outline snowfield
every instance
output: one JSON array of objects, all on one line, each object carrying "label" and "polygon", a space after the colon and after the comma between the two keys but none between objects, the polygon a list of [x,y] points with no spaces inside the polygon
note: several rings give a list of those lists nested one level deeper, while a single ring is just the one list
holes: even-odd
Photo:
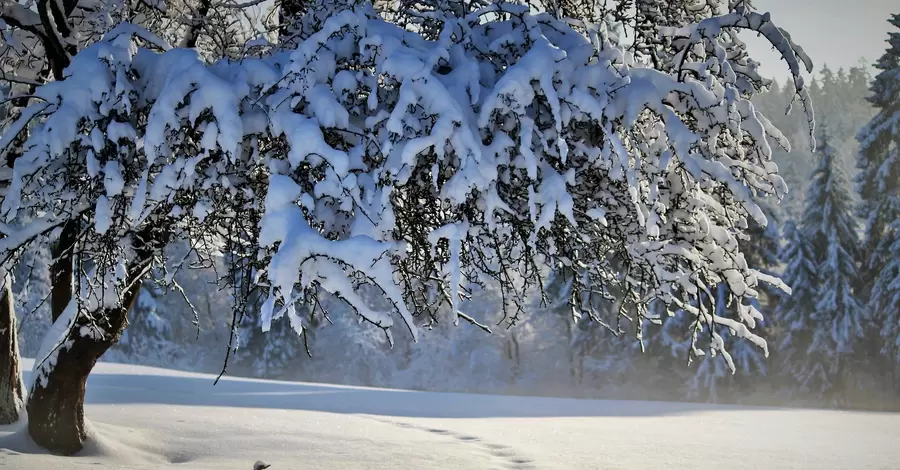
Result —
[{"label": "snowfield", "polygon": [[271,464],[271,470],[393,468],[432,469],[729,468],[795,468],[826,469],[897,468],[900,457],[900,415],[893,414],[751,408],[672,403],[556,399],[414,392],[383,389],[226,378],[213,387],[214,376],[136,366],[100,363],[90,378],[86,412],[96,435],[79,457],[63,458],[44,454],[32,444],[20,425],[0,427],[0,467],[14,469],[87,468],[121,468],[250,469],[258,459]]}]

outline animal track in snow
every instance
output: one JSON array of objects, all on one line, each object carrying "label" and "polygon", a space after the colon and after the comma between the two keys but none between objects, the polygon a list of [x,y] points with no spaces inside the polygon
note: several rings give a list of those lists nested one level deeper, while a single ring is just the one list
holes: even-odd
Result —
[{"label": "animal track in snow", "polygon": [[516,450],[511,447],[504,445],[485,441],[479,437],[466,434],[461,434],[450,430],[432,427],[427,427],[421,426],[411,423],[386,419],[372,418],[378,421],[407,429],[413,429],[445,437],[451,438],[463,444],[470,446],[478,446],[486,453],[495,459],[499,460],[497,469],[514,470],[523,470],[536,468],[532,460],[519,454]]}]

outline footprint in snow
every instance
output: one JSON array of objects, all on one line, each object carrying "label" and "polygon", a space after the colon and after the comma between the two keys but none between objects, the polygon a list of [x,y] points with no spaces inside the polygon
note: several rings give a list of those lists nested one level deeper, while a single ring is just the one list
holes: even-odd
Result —
[{"label": "footprint in snow", "polygon": [[372,418],[378,421],[394,425],[403,428],[417,430],[451,438],[459,442],[470,446],[476,445],[484,449],[484,451],[493,457],[502,461],[502,468],[519,470],[535,468],[532,460],[519,455],[513,448],[500,444],[492,443],[483,441],[479,438],[474,436],[456,433],[446,429],[419,426],[411,423],[382,419]]}]

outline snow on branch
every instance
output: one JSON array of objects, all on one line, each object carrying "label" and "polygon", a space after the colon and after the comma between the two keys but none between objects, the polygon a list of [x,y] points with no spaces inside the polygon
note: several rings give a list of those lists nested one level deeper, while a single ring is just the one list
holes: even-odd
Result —
[{"label": "snow on branch", "polygon": [[6,23],[29,31],[42,36],[44,33],[40,18],[37,12],[33,11],[18,3],[11,0],[3,0],[0,3],[0,17]]},{"label": "snow on branch", "polygon": [[735,69],[731,72],[752,73],[755,80],[760,81],[760,76],[743,68],[737,68],[733,59],[717,40],[728,29],[748,30],[757,32],[769,42],[779,53],[788,66],[794,84],[796,95],[800,100],[807,117],[811,141],[815,148],[815,119],[810,95],[803,76],[803,69],[810,74],[813,69],[813,62],[801,47],[794,43],[789,33],[772,22],[769,13],[762,14],[740,7],[735,11],[726,15],[705,19],[696,24],[679,28],[661,28],[661,34],[677,39],[687,39],[680,41],[673,41],[680,49],[675,58],[676,63],[681,64],[683,68],[688,56],[695,52],[694,45],[703,40],[714,46],[709,55],[716,59],[721,67]]}]

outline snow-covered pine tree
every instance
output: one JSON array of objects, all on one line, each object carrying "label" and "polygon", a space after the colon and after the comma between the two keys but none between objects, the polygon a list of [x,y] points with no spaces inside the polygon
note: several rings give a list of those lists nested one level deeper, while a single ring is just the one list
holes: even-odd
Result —
[{"label": "snow-covered pine tree", "polygon": [[[660,345],[655,336],[659,328],[654,322],[659,321],[659,315],[648,314],[653,320],[643,321],[640,329],[627,319],[636,317],[636,310],[628,303],[629,294],[612,287],[604,291],[588,291],[575,288],[579,280],[571,276],[566,286],[565,295],[559,298],[557,307],[562,315],[567,315],[570,320],[575,320],[570,342],[572,358],[581,387],[592,389],[638,386],[646,383],[643,379],[655,378],[665,374],[646,376],[644,372],[648,363],[669,362],[670,358],[658,356],[655,352]],[[580,297],[572,304],[565,302],[577,291],[581,291]],[[682,370],[686,356],[679,358],[678,369]]]},{"label": "snow-covered pine tree", "polygon": [[847,393],[853,393],[857,388],[852,363],[857,357],[864,333],[867,316],[854,291],[858,281],[859,239],[849,183],[841,168],[839,157],[831,144],[827,130],[823,130],[819,139],[819,163],[812,175],[803,218],[800,229],[813,257],[818,283],[811,285],[797,285],[796,290],[810,289],[813,302],[809,322],[812,329],[809,344],[805,351],[806,372],[800,378],[804,388],[816,399],[822,399],[833,405],[844,405]]},{"label": "snow-covered pine tree", "polygon": [[[857,134],[860,145],[858,168],[857,187],[860,197],[859,215],[865,220],[863,264],[860,287],[868,296],[868,306],[874,317],[882,339],[882,376],[888,379],[886,395],[895,400],[900,387],[900,308],[900,219],[900,31],[893,31],[889,33],[887,50],[875,65],[879,72],[871,84],[869,101],[875,108],[878,114]],[[900,14],[893,14],[888,22],[900,30]]]},{"label": "snow-covered pine tree", "polygon": [[[658,387],[664,390],[676,390],[680,398],[695,399],[700,396],[693,387],[695,384],[694,379],[698,372],[698,362],[705,362],[708,358],[706,354],[697,354],[691,346],[697,346],[697,350],[704,353],[702,343],[709,335],[700,335],[699,343],[692,313],[685,308],[667,314],[665,306],[657,304],[654,309],[659,317],[660,325],[648,320],[644,326],[645,342],[645,353],[638,357],[639,365],[632,373],[641,385]],[[697,308],[698,300],[693,300],[690,307]],[[652,399],[665,399],[663,394],[659,394]],[[655,375],[653,371],[666,371]],[[721,361],[721,356],[712,360]]]},{"label": "snow-covered pine tree", "polygon": [[[728,381],[731,380],[731,371],[723,358],[716,355],[708,355],[697,359],[696,371],[693,375],[685,384],[685,390],[687,399],[710,402],[718,402],[720,398],[720,388],[727,389],[729,385]],[[728,315],[726,304],[727,298],[727,286],[720,284],[712,291],[713,298],[699,300],[708,304],[708,308],[715,309],[718,315]],[[724,342],[730,343],[730,336],[725,328],[720,333]],[[707,337],[701,337],[699,341],[705,341]]]},{"label": "snow-covered pine tree", "polygon": [[792,289],[791,293],[782,295],[775,310],[775,323],[777,346],[774,358],[780,373],[791,386],[782,391],[788,400],[797,400],[803,378],[809,374],[806,351],[811,343],[813,330],[817,326],[812,323],[812,315],[818,298],[817,293],[820,282],[817,257],[812,245],[801,229],[792,221],[788,221],[783,228],[784,245],[780,253],[780,258],[785,266],[781,279]]},{"label": "snow-covered pine tree", "polygon": [[[841,156],[841,165],[848,175],[856,175],[855,167],[857,163],[858,143],[855,138],[858,130],[875,115],[871,104],[867,101],[869,77],[866,66],[852,67],[846,70],[840,69],[834,72],[825,65],[821,72],[811,79],[810,92],[818,114],[829,116],[829,128],[833,145]],[[770,118],[773,124],[782,131],[792,144],[789,152],[777,147],[773,148],[773,160],[778,164],[779,172],[787,182],[790,192],[779,204],[785,216],[798,221],[802,217],[804,197],[808,189],[808,177],[815,167],[818,159],[810,150],[808,133],[805,122],[797,116],[784,113],[792,101],[792,93],[789,86],[786,94],[776,82],[770,90],[759,95],[754,101],[759,111]]]},{"label": "snow-covered pine tree", "polygon": [[178,363],[183,356],[182,351],[182,345],[174,341],[172,329],[168,318],[160,313],[158,302],[163,293],[159,287],[151,281],[146,281],[129,315],[129,326],[123,333],[118,343],[111,348],[103,358],[114,362],[131,363],[160,367],[171,367]]},{"label": "snow-covered pine tree", "polygon": [[[236,338],[237,342],[233,363],[238,375],[272,379],[295,379],[310,380],[309,376],[304,375],[304,370],[309,368],[311,360],[306,353],[307,343],[318,329],[312,324],[304,332],[305,338],[296,334],[287,321],[273,322],[268,331],[263,332],[259,309],[261,301],[249,309],[240,321]],[[320,350],[324,355],[328,353]]]},{"label": "snow-covered pine tree", "polygon": [[563,369],[568,371],[568,379],[573,386],[577,386],[583,378],[583,357],[590,354],[590,345],[597,344],[589,340],[586,334],[589,330],[579,325],[590,323],[590,317],[584,318],[579,314],[578,310],[573,308],[571,298],[573,292],[574,270],[563,268],[550,273],[543,290],[543,296],[534,311],[544,310],[547,330],[554,332],[558,332],[560,336],[552,335],[544,336],[544,342],[548,343],[547,349],[552,351],[556,357],[563,359],[565,363],[556,365],[556,370]]},{"label": "snow-covered pine tree", "polygon": [[49,298],[51,290],[50,268],[51,258],[49,243],[44,239],[30,246],[25,250],[14,269],[14,277],[13,290],[18,318],[18,334],[20,353],[26,357],[35,357],[41,345],[42,340],[50,324],[50,311]]},{"label": "snow-covered pine tree", "polygon": [[[389,386],[394,363],[388,355],[391,346],[383,330],[359,315],[352,312],[340,298],[326,295],[320,299],[321,308],[329,313],[329,321],[319,321],[317,325],[310,325],[306,328],[314,329],[314,336],[312,374],[317,380],[330,383],[338,382],[366,386]],[[362,295],[371,301],[377,299],[372,295]],[[328,345],[320,348],[314,344]],[[289,325],[288,320],[280,322]]]}]

